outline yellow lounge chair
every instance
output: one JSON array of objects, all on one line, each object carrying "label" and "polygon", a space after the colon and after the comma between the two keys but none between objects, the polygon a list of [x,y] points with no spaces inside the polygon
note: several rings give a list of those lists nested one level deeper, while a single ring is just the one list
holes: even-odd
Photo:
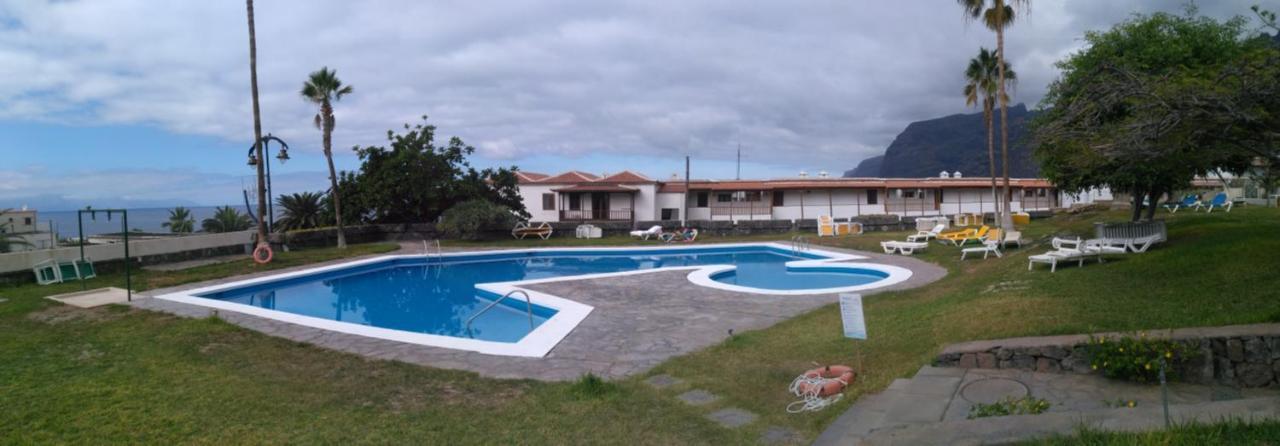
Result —
[{"label": "yellow lounge chair", "polygon": [[977,230],[970,228],[957,231],[945,232],[938,234],[937,239],[941,241],[954,243],[958,240],[961,240],[971,236],[977,233]]},{"label": "yellow lounge chair", "polygon": [[847,222],[841,223],[836,221],[833,217],[824,215],[818,218],[818,237],[847,235],[850,233],[851,225]]},{"label": "yellow lounge chair", "polygon": [[988,239],[989,233],[993,230],[989,226],[983,225],[974,233],[965,237],[951,240],[955,245],[960,246],[966,244],[970,241],[976,241],[981,243]]}]

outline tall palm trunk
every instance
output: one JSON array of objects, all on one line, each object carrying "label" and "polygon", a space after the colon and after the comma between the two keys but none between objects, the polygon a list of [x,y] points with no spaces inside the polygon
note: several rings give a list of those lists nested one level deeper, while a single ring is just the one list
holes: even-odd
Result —
[{"label": "tall palm trunk", "polygon": [[[1012,228],[1012,222],[1010,208],[1010,188],[1008,144],[1007,107],[1005,77],[1004,40],[1003,27],[997,27],[996,31],[997,37],[997,59],[999,95],[997,99],[1000,103],[1001,127],[1001,140],[1003,171],[1003,191],[1000,227],[1005,228]],[[1003,12],[1002,2],[997,2],[997,8]]]},{"label": "tall palm trunk", "polygon": [[1001,204],[997,187],[996,172],[996,167],[994,153],[994,112],[993,108],[994,104],[989,101],[984,101],[984,118],[987,132],[989,163],[989,173],[992,189],[995,221],[1000,221]]},{"label": "tall palm trunk", "polygon": [[332,106],[327,100],[322,103],[323,129],[323,151],[327,161],[331,186],[330,196],[335,215],[335,219],[337,230],[337,245],[339,249],[346,249],[346,244],[344,226],[342,221],[341,200],[336,172],[332,156],[332,132],[335,126]]},{"label": "tall palm trunk", "polygon": [[268,199],[265,186],[265,173],[264,169],[265,161],[262,140],[258,87],[256,72],[256,40],[254,20],[253,0],[246,0],[249,38],[249,57],[251,81],[252,108],[256,156],[259,161],[256,165],[258,185],[258,229],[257,233],[258,245],[269,244],[266,225],[267,217],[267,207]]}]

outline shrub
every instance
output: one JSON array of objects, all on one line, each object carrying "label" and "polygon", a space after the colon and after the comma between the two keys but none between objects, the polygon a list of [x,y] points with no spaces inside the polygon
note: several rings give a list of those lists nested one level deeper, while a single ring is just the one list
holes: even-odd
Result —
[{"label": "shrub", "polygon": [[608,382],[590,372],[583,375],[569,387],[570,394],[579,399],[592,399],[604,397],[617,391],[619,387],[614,383]]},{"label": "shrub", "polygon": [[1171,376],[1176,369],[1175,364],[1184,361],[1186,349],[1182,344],[1172,341],[1146,338],[1145,333],[1139,333],[1138,337],[1126,336],[1116,339],[1109,339],[1105,337],[1090,337],[1087,347],[1090,357],[1092,369],[1101,371],[1107,377],[1139,382],[1158,382],[1160,366],[1162,361],[1167,364],[1166,375]]},{"label": "shrub", "polygon": [[483,238],[485,229],[492,227],[506,227],[515,224],[515,217],[508,208],[480,199],[472,199],[454,206],[444,212],[438,229],[448,237],[466,240],[478,240]]},{"label": "shrub", "polygon": [[991,404],[978,403],[971,407],[968,415],[968,419],[988,417],[1016,415],[1037,414],[1043,413],[1050,407],[1050,403],[1046,400],[1037,398],[1030,396],[1026,396],[1019,398],[1010,398]]}]

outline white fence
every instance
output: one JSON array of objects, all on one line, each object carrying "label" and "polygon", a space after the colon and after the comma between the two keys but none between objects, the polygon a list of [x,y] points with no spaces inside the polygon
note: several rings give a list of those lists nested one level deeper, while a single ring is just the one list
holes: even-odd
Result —
[{"label": "white fence", "polygon": [[[199,235],[133,241],[129,243],[129,255],[134,258],[248,244],[252,243],[255,230],[237,232]],[[0,273],[7,273],[31,269],[36,263],[53,258],[63,262],[80,258],[80,248],[74,246],[48,250],[28,251],[0,254]],[[85,258],[95,261],[117,260],[124,257],[124,248],[121,243],[90,245],[84,247]]]}]

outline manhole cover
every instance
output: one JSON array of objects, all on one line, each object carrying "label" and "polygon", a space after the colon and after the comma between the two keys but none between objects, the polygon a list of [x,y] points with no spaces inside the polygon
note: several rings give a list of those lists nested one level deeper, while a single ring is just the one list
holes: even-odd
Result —
[{"label": "manhole cover", "polygon": [[1003,378],[988,378],[969,383],[961,389],[961,397],[968,402],[976,404],[990,404],[1010,398],[1015,399],[1025,397],[1030,393],[1026,385],[1016,380]]}]

